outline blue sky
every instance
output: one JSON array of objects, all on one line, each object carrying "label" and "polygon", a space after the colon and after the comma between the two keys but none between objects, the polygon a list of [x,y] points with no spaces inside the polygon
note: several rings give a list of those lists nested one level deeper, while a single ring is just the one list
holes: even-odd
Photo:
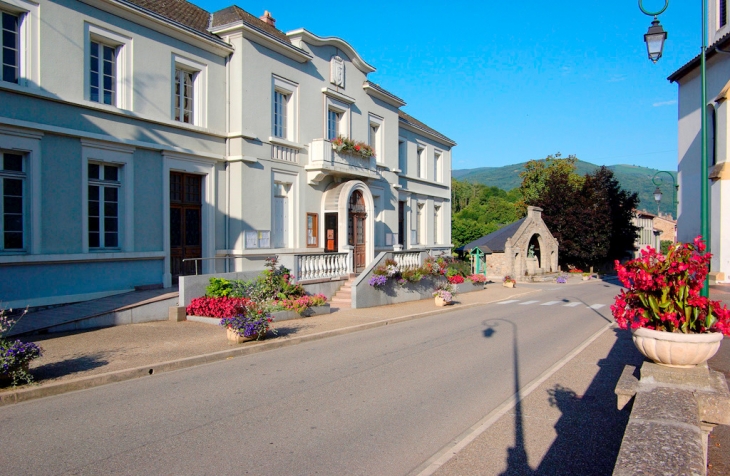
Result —
[{"label": "blue sky", "polygon": [[[668,34],[663,56],[656,65],[647,59],[643,36],[653,19],[640,12],[636,1],[537,1],[516,2],[494,1],[393,1],[380,3],[315,1],[297,2],[278,0],[257,1],[241,0],[236,4],[258,17],[269,9],[283,32],[303,27],[320,36],[338,36],[352,45],[364,59],[378,69],[369,78],[408,102],[403,110],[455,140],[452,168],[456,169],[506,165],[544,157],[558,152],[600,165],[629,164],[676,171],[677,157],[677,85],[667,82],[666,77],[699,53],[701,45],[701,1],[673,1],[659,19]],[[231,5],[231,0],[192,0],[210,12]],[[664,0],[643,0],[646,10],[659,10],[664,4]]]}]

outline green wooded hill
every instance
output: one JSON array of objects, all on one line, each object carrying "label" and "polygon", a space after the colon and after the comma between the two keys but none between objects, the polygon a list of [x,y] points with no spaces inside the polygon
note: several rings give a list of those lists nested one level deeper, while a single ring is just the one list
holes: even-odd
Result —
[{"label": "green wooded hill", "polygon": [[[639,208],[654,213],[658,210],[653,194],[656,187],[651,180],[658,169],[629,165],[614,165],[606,167],[612,170],[621,187],[626,190],[639,193],[640,203]],[[459,180],[482,184],[489,186],[495,186],[507,191],[520,186],[521,182],[519,175],[524,169],[524,163],[498,167],[486,167],[470,169],[452,170],[452,177]],[[662,179],[660,187],[664,195],[660,207],[661,213],[670,213],[676,218],[676,208],[672,202],[672,182],[666,174],[661,174],[657,180]],[[600,166],[579,160],[576,164],[576,173],[583,175],[592,172]],[[671,172],[675,177],[676,182],[676,172]]]}]

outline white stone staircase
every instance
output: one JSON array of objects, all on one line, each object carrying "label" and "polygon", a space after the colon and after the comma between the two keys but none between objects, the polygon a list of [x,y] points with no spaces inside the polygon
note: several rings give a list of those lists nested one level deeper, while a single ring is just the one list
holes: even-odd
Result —
[{"label": "white stone staircase", "polygon": [[352,308],[352,284],[358,275],[351,274],[349,278],[340,288],[330,300],[331,307],[336,308],[339,310],[350,309]]}]

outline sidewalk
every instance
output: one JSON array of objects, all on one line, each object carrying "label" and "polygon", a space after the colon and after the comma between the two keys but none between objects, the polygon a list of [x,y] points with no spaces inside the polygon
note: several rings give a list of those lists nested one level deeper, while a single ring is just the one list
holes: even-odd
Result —
[{"label": "sidewalk", "polygon": [[497,283],[488,285],[486,290],[457,295],[457,305],[437,309],[431,299],[374,308],[342,310],[331,314],[273,323],[272,327],[278,331],[278,337],[270,333],[266,340],[231,345],[226,339],[224,330],[218,326],[189,321],[181,322],[161,321],[112,327],[82,332],[28,336],[20,340],[37,342],[44,350],[44,355],[32,362],[31,371],[35,378],[35,383],[24,387],[0,389],[0,405],[58,394],[66,392],[188,367],[294,344],[436,314],[443,313],[532,293],[539,289],[539,285],[521,284],[514,288],[506,288]]}]

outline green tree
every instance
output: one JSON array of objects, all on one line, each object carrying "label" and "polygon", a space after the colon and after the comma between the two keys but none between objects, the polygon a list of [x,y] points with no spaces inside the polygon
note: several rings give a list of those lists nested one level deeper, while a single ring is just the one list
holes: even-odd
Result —
[{"label": "green tree", "polygon": [[531,203],[543,209],[543,218],[548,228],[558,241],[561,262],[579,267],[594,266],[623,257],[632,248],[636,234],[636,228],[632,223],[632,211],[638,199],[636,194],[623,191],[609,169],[602,167],[576,181],[570,168],[555,169],[546,177],[542,191]]},{"label": "green tree", "polygon": [[578,188],[582,183],[583,177],[575,173],[577,158],[572,155],[566,158],[562,158],[559,152],[554,155],[549,155],[546,159],[529,161],[524,165],[525,170],[519,174],[522,182],[519,188],[521,198],[518,204],[518,209],[523,217],[526,213],[526,207],[530,205],[535,205],[541,198],[546,189],[548,181],[552,175],[557,174],[566,178],[568,184]]}]

